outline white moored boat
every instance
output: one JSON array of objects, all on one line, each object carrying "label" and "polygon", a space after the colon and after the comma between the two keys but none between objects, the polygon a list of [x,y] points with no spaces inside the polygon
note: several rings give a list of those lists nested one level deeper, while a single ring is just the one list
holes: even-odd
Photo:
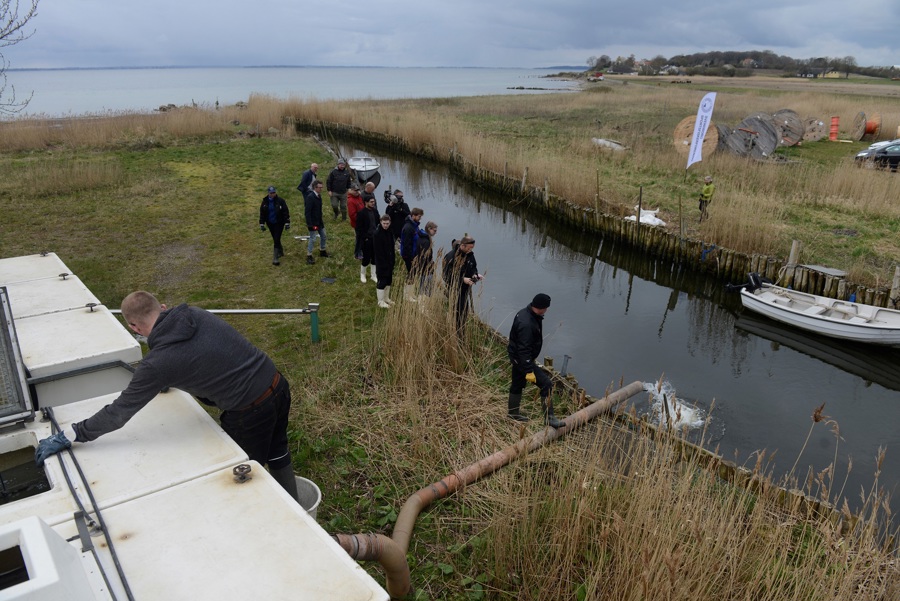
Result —
[{"label": "white moored boat", "polygon": [[830,337],[874,344],[893,346],[900,346],[900,311],[849,301],[844,301],[792,290],[771,284],[758,282],[758,285],[749,285],[741,289],[741,301],[745,308],[785,324]]},{"label": "white moored boat", "polygon": [[367,156],[350,157],[347,161],[348,166],[356,173],[357,179],[361,182],[365,182],[373,178],[380,168],[380,163],[374,158]]}]

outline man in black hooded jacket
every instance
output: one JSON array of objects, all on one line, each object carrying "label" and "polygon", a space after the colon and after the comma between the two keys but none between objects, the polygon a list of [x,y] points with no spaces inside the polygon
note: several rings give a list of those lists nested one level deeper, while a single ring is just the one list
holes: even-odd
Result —
[{"label": "man in black hooded jacket", "polygon": [[550,296],[539,292],[528,306],[520,310],[515,316],[509,336],[508,353],[512,368],[512,379],[509,392],[508,409],[508,417],[517,421],[527,422],[528,418],[520,413],[520,407],[522,392],[527,382],[533,382],[539,387],[543,413],[549,425],[554,428],[563,427],[565,423],[555,418],[550,396],[552,389],[552,383],[548,374],[534,362],[542,349],[542,325],[543,317],[550,305]]},{"label": "man in black hooded jacket", "polygon": [[150,350],[137,367],[127,388],[112,402],[87,419],[68,425],[56,434],[40,441],[34,458],[40,466],[46,458],[71,446],[71,442],[87,443],[122,427],[163,390],[169,387],[180,389],[222,410],[220,418],[221,426],[247,454],[250,459],[268,467],[270,473],[289,494],[298,499],[287,436],[288,418],[291,402],[290,387],[270,358],[222,319],[204,310],[184,304],[169,309],[148,292],[139,291],[129,294],[121,303],[122,316],[134,332],[147,338]]}]

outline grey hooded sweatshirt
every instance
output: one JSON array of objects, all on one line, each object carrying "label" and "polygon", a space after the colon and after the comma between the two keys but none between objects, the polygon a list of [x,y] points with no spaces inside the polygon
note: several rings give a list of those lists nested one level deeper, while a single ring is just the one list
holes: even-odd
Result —
[{"label": "grey hooded sweatshirt", "polygon": [[277,369],[269,357],[223,320],[204,310],[182,304],[160,314],[148,338],[149,351],[138,366],[128,386],[118,398],[91,417],[74,425],[77,442],[87,442],[120,428],[161,391],[167,387],[177,388],[210,402],[223,410],[243,409],[264,393],[272,383]]}]

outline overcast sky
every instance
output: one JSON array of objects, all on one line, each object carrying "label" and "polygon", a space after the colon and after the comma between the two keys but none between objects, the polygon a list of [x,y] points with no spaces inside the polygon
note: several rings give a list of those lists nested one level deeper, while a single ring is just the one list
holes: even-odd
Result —
[{"label": "overcast sky", "polygon": [[459,0],[444,2],[429,0],[370,0],[366,2],[312,3],[289,0],[40,0],[32,38],[2,50],[11,68],[107,67],[118,66],[400,66],[523,67],[584,66],[588,56],[635,56],[640,59],[715,50],[767,50],[796,58],[854,56],[860,66],[900,65],[900,0],[717,0],[627,0],[615,3],[592,0]]}]

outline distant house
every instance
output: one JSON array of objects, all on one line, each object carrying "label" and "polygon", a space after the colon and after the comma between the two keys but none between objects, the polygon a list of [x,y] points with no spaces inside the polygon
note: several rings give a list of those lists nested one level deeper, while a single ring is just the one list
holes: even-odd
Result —
[{"label": "distant house", "polygon": [[845,76],[842,72],[832,69],[827,69],[821,77],[828,78],[842,78]]},{"label": "distant house", "polygon": [[753,59],[748,57],[744,59],[739,63],[742,68],[758,68],[759,64]]}]

